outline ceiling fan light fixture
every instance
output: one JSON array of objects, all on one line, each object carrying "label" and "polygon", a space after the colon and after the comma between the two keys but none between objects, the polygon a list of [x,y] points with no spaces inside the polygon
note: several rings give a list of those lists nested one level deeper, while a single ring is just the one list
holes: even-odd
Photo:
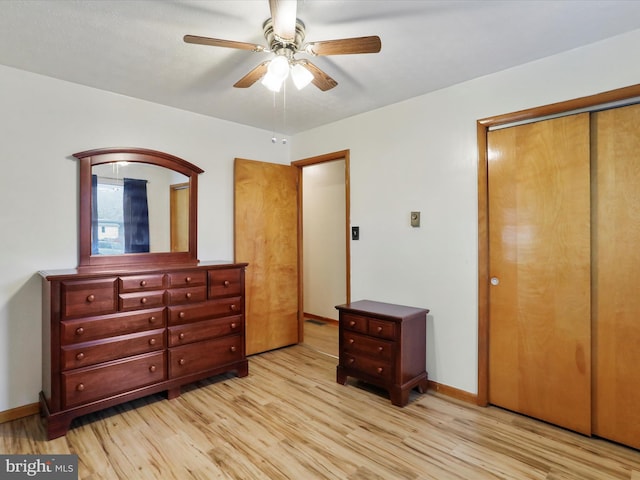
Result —
[{"label": "ceiling fan light fixture", "polygon": [[266,75],[263,78],[261,83],[269,89],[275,92],[279,92],[282,85],[289,73],[289,60],[284,56],[278,55],[269,62]]},{"label": "ceiling fan light fixture", "polygon": [[291,76],[294,83],[298,90],[301,90],[309,84],[314,78],[312,73],[302,65],[296,62],[291,68]]}]

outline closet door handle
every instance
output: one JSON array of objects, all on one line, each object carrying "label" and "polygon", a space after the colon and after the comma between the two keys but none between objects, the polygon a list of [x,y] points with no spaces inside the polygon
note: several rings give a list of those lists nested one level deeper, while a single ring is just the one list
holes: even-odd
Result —
[{"label": "closet door handle", "polygon": [[500,281],[498,277],[491,277],[490,281],[491,285],[495,286],[499,285]]}]

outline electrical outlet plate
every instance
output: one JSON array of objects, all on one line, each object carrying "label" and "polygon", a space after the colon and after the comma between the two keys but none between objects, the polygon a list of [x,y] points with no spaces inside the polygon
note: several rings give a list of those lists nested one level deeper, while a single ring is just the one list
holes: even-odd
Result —
[{"label": "electrical outlet plate", "polygon": [[420,212],[418,211],[413,211],[410,216],[411,222],[411,226],[414,227],[419,227],[420,225]]}]

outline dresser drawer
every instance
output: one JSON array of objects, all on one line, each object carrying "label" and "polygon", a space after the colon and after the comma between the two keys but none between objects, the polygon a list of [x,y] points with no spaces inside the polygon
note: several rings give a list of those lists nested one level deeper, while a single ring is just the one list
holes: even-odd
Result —
[{"label": "dresser drawer", "polygon": [[347,330],[363,333],[367,334],[368,330],[368,318],[362,316],[350,314],[344,314],[340,316],[340,326]]},{"label": "dresser drawer", "polygon": [[392,321],[388,321],[371,318],[368,324],[368,333],[373,336],[386,339],[393,340],[395,339],[395,323]]},{"label": "dresser drawer", "polygon": [[162,289],[159,291],[137,292],[133,293],[123,293],[119,295],[119,310],[124,311],[137,310],[143,308],[147,308],[164,305],[165,293]]},{"label": "dresser drawer", "polygon": [[179,287],[206,285],[206,271],[184,271],[182,272],[172,272],[167,274],[168,283],[168,287],[172,288]]},{"label": "dresser drawer", "polygon": [[84,368],[62,373],[63,408],[68,408],[128,391],[165,380],[166,376],[165,368],[166,356],[164,351],[155,353],[138,356],[130,359],[112,362],[106,365]]},{"label": "dresser drawer", "polygon": [[350,331],[345,331],[342,335],[341,341],[344,353],[359,354],[366,355],[376,359],[382,360],[387,362],[391,362],[394,352],[394,343],[387,341],[358,334]]},{"label": "dresser drawer", "polygon": [[242,313],[242,297],[231,297],[227,298],[209,301],[193,305],[181,305],[169,307],[169,325],[176,325],[183,324],[215,317],[230,315],[237,315]]},{"label": "dresser drawer", "polygon": [[164,276],[163,274],[150,274],[146,275],[136,275],[120,277],[118,281],[119,285],[119,290],[121,293],[128,292],[134,292],[146,290],[153,290],[162,289]]},{"label": "dresser drawer", "polygon": [[208,272],[208,277],[209,283],[208,292],[209,298],[212,298],[224,296],[241,295],[242,291],[242,285],[241,281],[242,271],[241,269],[236,268],[234,269],[228,269],[212,270]]},{"label": "dresser drawer", "polygon": [[104,316],[90,317],[72,320],[68,320],[60,322],[60,330],[61,344],[63,345],[82,342],[158,328],[165,327],[165,308],[156,308],[133,313],[123,313]]},{"label": "dresser drawer", "polygon": [[171,347],[224,336],[232,334],[242,334],[244,331],[244,325],[242,320],[242,316],[233,316],[201,321],[195,323],[169,327],[169,346]]},{"label": "dresser drawer", "polygon": [[182,288],[178,288],[167,290],[168,303],[170,305],[199,302],[206,300],[206,285]]},{"label": "dresser drawer", "polygon": [[165,339],[165,329],[137,333],[110,338],[105,340],[93,341],[61,347],[61,368],[65,370],[82,367],[113,360],[127,356],[131,356],[166,348]]},{"label": "dresser drawer", "polygon": [[363,355],[349,354],[345,354],[340,360],[341,365],[345,368],[359,372],[358,373],[360,377],[366,380],[368,376],[373,380],[379,382],[391,382],[393,378],[393,373],[391,363],[375,359]]},{"label": "dresser drawer", "polygon": [[117,287],[116,278],[101,279],[77,281],[66,281],[61,283],[61,313],[64,318],[111,313],[116,311],[117,305],[116,289]]},{"label": "dresser drawer", "polygon": [[234,335],[212,340],[205,341],[169,349],[169,378],[174,378],[199,372],[218,367],[230,363],[244,359],[244,337],[240,335]]}]

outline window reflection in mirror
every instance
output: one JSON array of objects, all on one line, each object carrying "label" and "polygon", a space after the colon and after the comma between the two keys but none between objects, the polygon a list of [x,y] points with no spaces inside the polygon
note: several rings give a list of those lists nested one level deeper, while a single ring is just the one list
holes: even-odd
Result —
[{"label": "window reflection in mirror", "polygon": [[117,162],[92,166],[92,192],[91,255],[119,255],[129,253],[164,252],[184,252],[189,250],[189,178],[173,170],[154,165],[140,163]]}]

